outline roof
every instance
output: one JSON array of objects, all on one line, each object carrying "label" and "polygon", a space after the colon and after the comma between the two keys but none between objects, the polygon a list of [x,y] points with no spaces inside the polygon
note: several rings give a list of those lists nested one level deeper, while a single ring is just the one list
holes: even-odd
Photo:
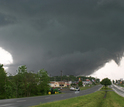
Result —
[{"label": "roof", "polygon": [[59,84],[65,84],[67,82],[61,81],[63,82],[59,81],[52,81],[49,83],[54,84],[56,82]]}]

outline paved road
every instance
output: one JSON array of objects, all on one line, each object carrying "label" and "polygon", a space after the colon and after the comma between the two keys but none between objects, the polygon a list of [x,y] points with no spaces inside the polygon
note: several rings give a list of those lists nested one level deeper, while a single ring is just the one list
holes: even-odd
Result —
[{"label": "paved road", "polygon": [[113,84],[109,87],[111,88],[119,95],[123,97],[124,97],[124,87],[118,86]]},{"label": "paved road", "polygon": [[45,96],[32,97],[24,98],[9,99],[5,100],[0,100],[0,107],[27,107],[40,104],[41,103],[51,102],[54,101],[66,99],[70,98],[84,95],[92,93],[98,91],[102,86],[103,85],[98,85],[96,86],[95,86],[89,89],[80,91],[78,92],[79,91],[74,92],[76,91],[69,91],[64,94],[49,95]]}]

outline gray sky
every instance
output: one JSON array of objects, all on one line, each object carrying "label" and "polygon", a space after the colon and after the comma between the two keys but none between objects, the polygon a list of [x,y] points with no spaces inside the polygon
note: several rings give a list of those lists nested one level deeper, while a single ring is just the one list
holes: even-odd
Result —
[{"label": "gray sky", "polygon": [[120,60],[123,55],[124,47],[124,2],[123,0],[0,0],[0,46],[6,50],[11,53],[14,62],[9,66],[8,72],[14,73],[18,67],[18,66],[22,65],[26,65],[29,70],[33,70],[36,72],[40,69],[44,68],[49,74],[54,75],[60,75],[60,71],[62,70],[63,74],[84,75],[88,75],[92,73],[103,66],[107,62],[113,59],[119,65]]}]

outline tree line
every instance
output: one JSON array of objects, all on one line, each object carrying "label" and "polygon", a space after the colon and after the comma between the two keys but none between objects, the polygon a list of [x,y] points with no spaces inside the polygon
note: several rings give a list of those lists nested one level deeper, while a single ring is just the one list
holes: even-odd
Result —
[{"label": "tree line", "polygon": [[17,74],[15,75],[11,75],[7,76],[7,74],[4,69],[2,64],[1,66],[0,64],[0,99],[15,98],[27,97],[32,96],[44,95],[47,94],[50,88],[49,85],[49,77],[47,71],[46,71],[43,69],[39,70],[37,73],[29,72],[28,73],[27,69],[26,65],[25,65],[18,67]]},{"label": "tree line", "polygon": [[80,77],[80,80],[85,81],[87,79],[91,80],[93,79],[97,81],[99,81],[99,79],[95,79],[94,77],[90,77],[80,76],[77,77],[73,75],[63,75],[62,77],[60,76],[48,76],[48,72],[43,69],[40,70],[36,73],[35,73],[31,71],[27,71],[27,69],[26,65],[19,66],[15,75],[11,75],[11,73],[8,77],[6,71],[4,69],[2,64],[0,64],[0,99],[16,98],[27,97],[33,96],[44,95],[48,94],[49,90],[50,90],[50,86],[49,85],[50,81],[61,81],[62,78],[62,81],[78,81]]},{"label": "tree line", "polygon": [[[69,75],[63,75],[62,77],[62,81],[70,81],[74,82],[75,81],[79,81],[79,77],[81,81],[86,81],[86,79],[88,79],[92,81],[93,80],[95,80],[98,84],[100,81],[100,79],[96,78],[90,76],[90,77],[83,76],[79,76]],[[61,81],[61,76],[50,76],[50,81]]]}]

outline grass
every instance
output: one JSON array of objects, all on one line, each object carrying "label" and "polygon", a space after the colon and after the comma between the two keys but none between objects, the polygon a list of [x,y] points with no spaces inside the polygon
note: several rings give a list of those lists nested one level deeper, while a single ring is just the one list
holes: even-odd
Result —
[{"label": "grass", "polygon": [[112,89],[107,87],[106,86],[106,89],[104,85],[100,90],[112,90]]},{"label": "grass", "polygon": [[124,107],[124,98],[120,96],[113,91],[108,91],[106,97],[107,98],[104,98],[105,92],[103,91],[98,91],[96,92],[91,94],[78,97],[68,99],[64,100],[57,101],[53,102],[46,103],[35,106],[31,106],[34,107]]},{"label": "grass", "polygon": [[[35,107],[81,107],[88,104],[89,105],[92,105],[96,102],[98,102],[96,101],[104,96],[104,92],[96,92],[91,94],[89,95],[91,96],[87,95],[79,97],[77,97],[69,99],[58,101],[48,103],[37,105],[39,106],[32,106]],[[93,98],[93,102],[92,100]],[[90,107],[92,106],[88,106]],[[97,97],[98,96],[100,97]]]},{"label": "grass", "polygon": [[118,86],[124,87],[124,85],[122,84],[118,84]]},{"label": "grass", "polygon": [[120,96],[113,91],[109,91],[108,93],[107,91],[107,97],[106,97],[104,102],[103,107],[124,107],[124,98]]},{"label": "grass", "polygon": [[84,87],[82,87],[84,86],[80,87],[80,90],[85,90],[90,88],[94,86],[95,85],[88,86],[88,85]]}]

